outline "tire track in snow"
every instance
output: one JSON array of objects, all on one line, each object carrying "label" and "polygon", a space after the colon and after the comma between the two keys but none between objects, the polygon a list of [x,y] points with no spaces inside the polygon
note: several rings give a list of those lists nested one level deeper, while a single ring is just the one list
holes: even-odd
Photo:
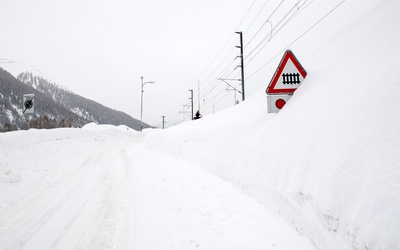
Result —
[{"label": "tire track in snow", "polygon": [[[117,155],[107,158],[108,152],[113,152],[116,146],[124,145],[126,143],[116,142],[94,147],[94,152],[82,152],[83,156],[78,161],[73,160],[64,164],[68,168],[73,169],[68,176],[64,176],[50,184],[46,189],[34,194],[31,198],[21,200],[4,211],[3,216],[7,219],[7,212],[11,216],[16,212],[14,208],[17,208],[18,216],[8,221],[9,225],[4,227],[14,229],[12,237],[12,242],[6,245],[5,249],[35,249],[38,245],[42,249],[48,249],[57,247],[58,243],[67,234],[68,230],[74,222],[81,218],[80,214],[88,207],[93,209],[94,203],[98,198],[92,197],[101,197],[111,184],[109,175],[112,173],[109,160],[108,164],[103,164],[104,159],[119,159]],[[107,204],[107,199],[112,201],[112,197],[116,192],[108,191],[100,204]],[[71,244],[69,243],[63,246],[70,249]],[[107,217],[107,212],[105,212],[103,217]]]},{"label": "tire track in snow", "polygon": [[124,156],[125,152],[124,146],[103,154],[100,158],[99,162],[104,166],[105,172],[93,195],[89,197],[86,205],[74,220],[71,226],[64,234],[65,240],[55,243],[54,248],[62,249],[68,245],[66,249],[70,248],[89,249],[118,249],[126,247],[126,238],[121,236],[121,232],[125,231],[131,221],[129,213],[130,209],[127,208],[128,200],[127,196],[128,190],[127,186],[128,180],[129,163]]},{"label": "tire track in snow", "polygon": [[[80,211],[87,201],[88,197],[92,195],[99,183],[103,175],[103,169],[96,168],[96,164],[89,166],[86,161],[84,164],[89,170],[82,174],[78,180],[68,193],[63,196],[58,203],[57,206],[52,209],[52,213],[48,213],[43,217],[41,227],[24,246],[23,249],[33,249],[37,246],[41,246],[44,249],[50,249],[53,243],[62,233],[67,226]],[[92,161],[93,156],[89,156],[89,161]]]},{"label": "tire track in snow", "polygon": [[[89,158],[76,160],[66,163],[65,166],[69,165],[74,167],[70,167],[72,171],[68,171],[66,176],[61,177],[48,184],[44,187],[35,191],[29,196],[24,197],[12,204],[1,213],[4,218],[13,218],[6,221],[4,227],[12,229],[7,233],[13,236],[18,235],[17,239],[6,247],[5,249],[19,249],[24,247],[30,239],[36,235],[57,212],[64,204],[66,199],[74,192],[77,190],[88,174],[91,170],[86,163],[90,159],[90,155]],[[13,215],[18,211],[18,216]]]}]

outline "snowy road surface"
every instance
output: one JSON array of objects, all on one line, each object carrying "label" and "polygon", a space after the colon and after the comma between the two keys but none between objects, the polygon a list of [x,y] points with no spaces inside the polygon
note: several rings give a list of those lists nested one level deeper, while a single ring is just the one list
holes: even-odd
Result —
[{"label": "snowy road surface", "polygon": [[118,128],[101,129],[68,129],[20,131],[0,135],[0,191],[0,249],[314,249],[309,241],[255,200],[240,193],[229,183],[205,171],[199,166],[166,156],[143,147],[143,135]]}]

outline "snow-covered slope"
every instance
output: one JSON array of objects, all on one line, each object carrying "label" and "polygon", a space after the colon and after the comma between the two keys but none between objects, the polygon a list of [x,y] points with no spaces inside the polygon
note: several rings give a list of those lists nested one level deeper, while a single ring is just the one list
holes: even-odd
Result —
[{"label": "snow-covered slope", "polygon": [[39,91],[44,92],[43,89],[47,89],[50,88],[54,89],[56,88],[68,92],[73,93],[63,86],[57,83],[53,80],[47,75],[40,70],[31,65],[18,61],[4,58],[0,58],[0,67],[8,72],[17,79],[26,84],[37,90],[39,87]]},{"label": "snow-covered slope", "polygon": [[22,73],[26,72],[30,72],[36,76],[41,77],[47,79],[51,79],[47,75],[38,69],[31,65],[24,63],[23,62],[5,58],[0,58],[0,67],[4,69],[10,73],[16,78]]},{"label": "snow-covered slope", "polygon": [[400,249],[400,185],[400,116],[398,112],[400,108],[400,81],[398,77],[400,33],[398,29],[400,5],[399,1],[347,1],[297,41],[290,44],[291,37],[279,42],[289,45],[308,72],[307,78],[287,104],[278,114],[267,114],[265,86],[245,102],[231,109],[149,135],[146,140],[147,147],[202,165],[211,172],[235,184],[237,188],[254,197],[291,223],[298,232],[308,238],[320,249]]},{"label": "snow-covered slope", "polygon": [[[24,71],[19,74],[16,78],[22,82],[28,85],[41,92],[45,92],[46,89],[53,89],[51,90],[58,89],[59,91],[70,92],[68,93],[73,93],[73,92],[58,84],[50,80],[44,78],[40,75],[32,73],[29,71]],[[52,95],[54,100],[56,95],[54,92]]]}]

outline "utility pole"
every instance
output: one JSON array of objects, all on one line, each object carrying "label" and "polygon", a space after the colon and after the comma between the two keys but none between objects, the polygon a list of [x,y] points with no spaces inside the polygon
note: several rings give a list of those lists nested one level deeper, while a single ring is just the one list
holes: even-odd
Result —
[{"label": "utility pole", "polygon": [[241,66],[241,72],[242,90],[242,101],[246,100],[245,99],[245,95],[244,78],[244,66],[243,49],[243,36],[242,32],[234,32],[240,35],[240,46],[235,46],[238,48],[240,48]]},{"label": "utility pole", "polygon": [[142,75],[141,78],[141,116],[140,120],[141,122],[140,129],[142,130],[140,130],[142,133],[143,129],[143,119],[142,121],[143,113],[143,100],[144,86],[148,83],[155,83],[154,81],[148,82],[143,82],[144,77]]},{"label": "utility pole", "polygon": [[162,127],[164,130],[164,126],[166,122],[165,121],[165,117],[167,116],[162,116],[163,121],[162,122]]},{"label": "utility pole", "polygon": [[189,98],[191,101],[191,115],[192,121],[194,117],[193,108],[193,89],[192,89],[188,91],[192,92],[191,93],[191,98]]}]

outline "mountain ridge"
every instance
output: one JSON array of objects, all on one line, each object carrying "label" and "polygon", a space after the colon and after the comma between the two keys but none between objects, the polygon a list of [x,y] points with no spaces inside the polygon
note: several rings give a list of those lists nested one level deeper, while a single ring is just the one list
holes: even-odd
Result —
[{"label": "mountain ridge", "polygon": [[[9,72],[0,67],[0,107],[4,114],[0,118],[0,131],[4,132],[8,131],[32,128],[80,127],[88,123],[93,122],[100,124],[125,125],[135,130],[140,130],[141,126],[140,121],[120,111],[112,109],[94,101],[78,95],[60,85],[41,76],[27,71],[22,72],[15,77]],[[24,94],[35,94],[35,114],[23,115],[22,102],[22,98]],[[151,127],[147,124],[143,123],[144,128]]]}]

